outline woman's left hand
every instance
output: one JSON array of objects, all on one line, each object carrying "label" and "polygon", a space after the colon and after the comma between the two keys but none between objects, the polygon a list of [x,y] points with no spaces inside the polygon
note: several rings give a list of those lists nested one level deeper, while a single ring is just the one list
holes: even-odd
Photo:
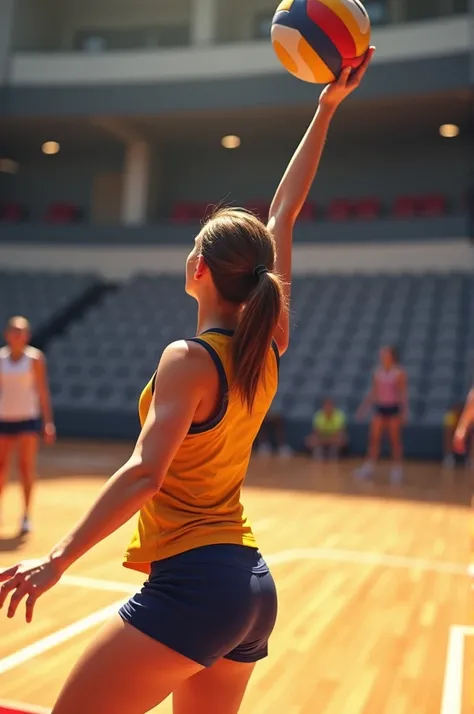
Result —
[{"label": "woman's left hand", "polygon": [[55,444],[56,440],[56,430],[55,426],[53,422],[48,422],[44,424],[43,433],[43,439],[46,446],[51,446]]},{"label": "woman's left hand", "polygon": [[11,592],[7,615],[10,619],[14,616],[21,601],[26,597],[26,622],[31,623],[33,615],[34,607],[38,598],[57,583],[60,579],[63,573],[57,561],[52,559],[48,556],[40,559],[24,561],[12,567],[0,572],[0,582],[4,583],[0,587],[0,609],[4,605]]},{"label": "woman's left hand", "polygon": [[453,449],[455,453],[463,455],[465,451],[465,447],[466,435],[464,430],[458,428],[455,432],[453,440]]}]

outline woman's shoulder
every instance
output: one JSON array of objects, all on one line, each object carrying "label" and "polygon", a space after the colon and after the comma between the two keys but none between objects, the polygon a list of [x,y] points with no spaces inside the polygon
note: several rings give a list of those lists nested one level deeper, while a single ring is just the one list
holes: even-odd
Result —
[{"label": "woman's shoulder", "polygon": [[29,345],[25,348],[24,352],[25,356],[35,361],[43,361],[45,358],[44,353],[40,350],[30,345]]}]

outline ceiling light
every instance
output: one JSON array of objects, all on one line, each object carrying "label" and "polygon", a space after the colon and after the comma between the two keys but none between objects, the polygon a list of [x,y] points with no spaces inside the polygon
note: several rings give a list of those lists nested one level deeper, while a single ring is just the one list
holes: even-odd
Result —
[{"label": "ceiling light", "polygon": [[222,138],[221,143],[223,147],[230,150],[237,149],[241,144],[241,140],[239,136],[233,135],[227,135]]},{"label": "ceiling light", "polygon": [[440,126],[439,131],[440,135],[445,138],[454,138],[458,136],[460,132],[459,126],[452,124],[444,124]]},{"label": "ceiling light", "polygon": [[54,155],[60,152],[60,146],[58,142],[54,141],[46,141],[42,146],[42,152],[47,155]]}]

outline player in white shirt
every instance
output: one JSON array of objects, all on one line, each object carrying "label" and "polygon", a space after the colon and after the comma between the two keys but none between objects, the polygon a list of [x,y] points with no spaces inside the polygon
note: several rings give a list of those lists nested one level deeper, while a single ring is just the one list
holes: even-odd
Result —
[{"label": "player in white shirt", "polygon": [[43,353],[29,345],[30,335],[30,325],[26,318],[18,316],[10,319],[4,334],[6,346],[0,349],[0,501],[5,484],[10,460],[13,451],[17,451],[19,471],[24,497],[24,509],[21,527],[21,534],[27,534],[31,531],[30,516],[30,505],[36,474],[36,462],[40,436],[43,432],[45,443],[50,444],[55,441],[55,427],[53,422],[45,359]]}]

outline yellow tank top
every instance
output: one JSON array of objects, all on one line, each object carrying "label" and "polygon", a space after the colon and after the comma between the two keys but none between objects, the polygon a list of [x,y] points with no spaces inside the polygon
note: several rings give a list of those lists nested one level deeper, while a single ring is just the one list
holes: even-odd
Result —
[{"label": "yellow tank top", "polygon": [[[248,466],[253,442],[277,390],[278,378],[278,352],[274,342],[267,356],[264,374],[258,387],[255,401],[251,414],[233,386],[232,345],[232,332],[216,329],[205,332],[193,340],[199,343],[208,351],[218,371],[221,391],[220,406],[215,416],[204,425],[193,425],[178,450],[163,481],[160,491],[141,508],[137,527],[125,555],[124,566],[149,574],[151,563],[198,547],[216,544],[235,544],[258,547],[241,503],[241,490]],[[139,403],[140,423],[144,423],[152,400],[154,385],[154,376],[143,391]]]}]

